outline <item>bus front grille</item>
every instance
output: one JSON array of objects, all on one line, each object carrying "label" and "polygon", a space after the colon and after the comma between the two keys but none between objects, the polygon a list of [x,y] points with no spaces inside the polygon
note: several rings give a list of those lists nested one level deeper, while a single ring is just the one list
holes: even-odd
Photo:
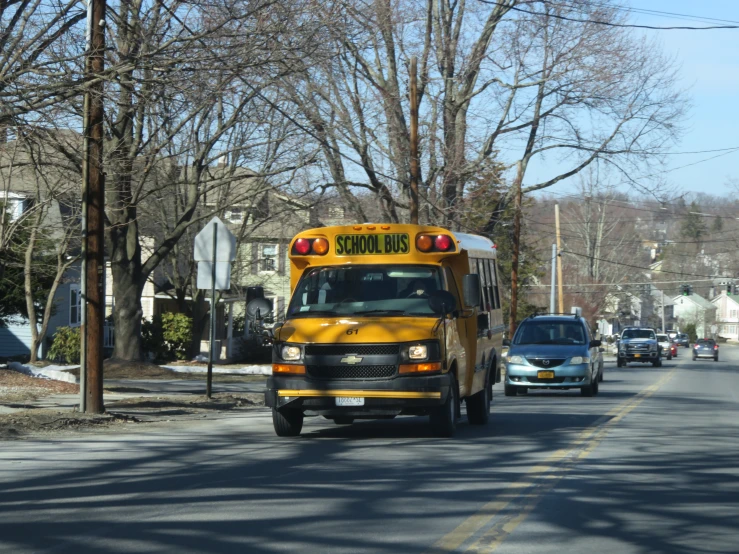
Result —
[{"label": "bus front grille", "polygon": [[310,344],[305,347],[305,354],[308,356],[323,356],[350,355],[352,354],[360,356],[383,355],[397,355],[399,351],[399,345],[395,344],[327,344],[323,345],[319,344]]},{"label": "bus front grille", "polygon": [[307,365],[307,371],[308,375],[313,378],[324,379],[375,379],[391,377],[395,375],[396,369],[396,365],[348,366],[325,366]]}]

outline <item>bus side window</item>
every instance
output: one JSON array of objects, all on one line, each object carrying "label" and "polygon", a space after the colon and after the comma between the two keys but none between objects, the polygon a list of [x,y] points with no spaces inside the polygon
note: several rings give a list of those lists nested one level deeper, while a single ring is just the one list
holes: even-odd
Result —
[{"label": "bus side window", "polygon": [[495,260],[489,260],[489,268],[491,272],[492,284],[492,289],[494,304],[495,309],[501,309],[501,304],[499,292],[499,282],[497,272],[497,264]]},{"label": "bus side window", "polygon": [[484,312],[488,311],[489,298],[487,292],[487,278],[484,271],[484,266],[485,260],[481,259],[477,259],[477,267],[475,272],[479,275],[481,287],[480,307],[480,311]]}]

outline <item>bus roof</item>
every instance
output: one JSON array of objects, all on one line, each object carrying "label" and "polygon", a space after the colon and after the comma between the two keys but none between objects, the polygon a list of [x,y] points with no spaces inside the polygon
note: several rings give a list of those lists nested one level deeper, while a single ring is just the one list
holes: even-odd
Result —
[{"label": "bus roof", "polygon": [[454,232],[453,234],[458,241],[460,250],[464,249],[472,253],[485,252],[492,255],[492,257],[496,257],[496,248],[494,243],[488,239],[481,236],[463,233]]}]

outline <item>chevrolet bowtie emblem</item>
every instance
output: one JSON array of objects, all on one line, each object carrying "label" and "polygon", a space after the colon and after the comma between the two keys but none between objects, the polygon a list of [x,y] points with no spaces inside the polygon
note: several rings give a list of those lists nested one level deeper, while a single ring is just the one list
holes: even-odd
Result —
[{"label": "chevrolet bowtie emblem", "polygon": [[364,359],[363,358],[352,355],[346,357],[341,359],[341,363],[344,363],[352,365],[360,362]]}]

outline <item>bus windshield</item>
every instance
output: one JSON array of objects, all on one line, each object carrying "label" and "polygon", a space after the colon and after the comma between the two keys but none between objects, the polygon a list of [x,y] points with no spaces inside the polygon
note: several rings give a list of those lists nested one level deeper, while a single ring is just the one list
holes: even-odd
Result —
[{"label": "bus windshield", "polygon": [[443,288],[440,270],[437,266],[403,265],[362,265],[323,267],[311,269],[302,276],[293,294],[287,313],[288,318],[332,315],[343,316],[352,315],[436,316],[428,305],[428,298],[430,294]]}]

